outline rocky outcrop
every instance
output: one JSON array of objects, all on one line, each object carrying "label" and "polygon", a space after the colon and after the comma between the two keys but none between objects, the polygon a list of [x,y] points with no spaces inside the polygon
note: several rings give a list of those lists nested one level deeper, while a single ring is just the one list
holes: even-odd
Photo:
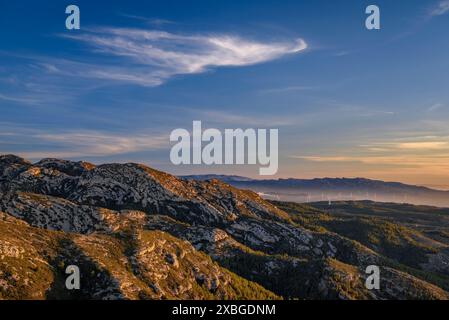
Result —
[{"label": "rocky outcrop", "polygon": [[[33,164],[14,156],[1,156],[0,161],[0,238],[0,297],[15,298],[166,299],[224,299],[275,298],[328,299],[447,298],[447,292],[423,279],[408,273],[382,255],[355,241],[328,231],[313,231],[292,221],[290,215],[250,191],[237,189],[217,180],[203,181],[184,180],[139,164],[108,164],[96,166],[85,162],[75,162],[53,159],[45,159]],[[79,265],[82,272],[89,275],[83,289],[76,294],[67,292],[63,287],[64,266],[71,263]],[[373,263],[386,270],[381,276],[387,285],[383,290],[371,291],[364,286],[365,268]]]}]

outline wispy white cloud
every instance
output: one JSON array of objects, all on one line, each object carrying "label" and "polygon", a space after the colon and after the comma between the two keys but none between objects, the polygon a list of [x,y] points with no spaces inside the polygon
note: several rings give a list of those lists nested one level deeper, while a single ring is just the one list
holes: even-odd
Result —
[{"label": "wispy white cloud", "polygon": [[387,141],[375,142],[344,150],[340,150],[339,154],[332,155],[326,154],[302,155],[293,155],[289,158],[305,161],[310,163],[325,164],[332,163],[350,167],[359,164],[367,170],[371,170],[376,167],[379,170],[394,170],[389,173],[405,172],[408,170],[415,170],[419,169],[421,173],[429,173],[433,175],[440,173],[449,174],[449,137],[424,136],[420,137],[412,137]]},{"label": "wispy white cloud", "polygon": [[407,151],[429,151],[444,150],[449,152],[449,137],[439,136],[423,136],[421,137],[415,137],[399,139],[395,139],[395,141],[377,142],[361,145],[359,146],[364,150],[372,151],[389,152],[393,152],[395,153]]},{"label": "wispy white cloud", "polygon": [[86,91],[90,88],[87,84],[83,90],[74,86],[72,87],[67,87],[62,84],[58,84],[52,83],[53,79],[33,77],[33,79],[9,86],[0,92],[0,102],[3,102],[3,105],[9,104],[12,105],[20,105],[30,107],[39,107],[52,108],[61,107],[69,102],[73,102],[76,97],[76,95],[82,91]]},{"label": "wispy white cloud", "polygon": [[430,112],[436,111],[442,108],[443,107],[445,106],[441,103],[436,103],[432,105],[428,108],[429,113]]},{"label": "wispy white cloud", "polygon": [[236,125],[244,127],[269,127],[271,128],[289,126],[297,124],[302,120],[296,117],[280,116],[269,116],[259,115],[258,117],[248,114],[231,114],[226,112],[218,111],[201,111],[199,112],[193,112],[191,113],[201,120],[202,118],[205,123],[213,125],[224,126],[236,126]]},{"label": "wispy white cloud", "polygon": [[333,56],[338,57],[343,57],[351,54],[351,51],[343,50],[341,51],[339,51],[333,54]]},{"label": "wispy white cloud", "polygon": [[301,91],[306,91],[315,90],[319,88],[315,86],[304,86],[298,85],[296,86],[289,86],[277,88],[266,89],[259,91],[262,93],[273,94],[290,92]]},{"label": "wispy white cloud", "polygon": [[138,134],[130,136],[118,134],[104,133],[93,131],[86,131],[82,132],[70,132],[54,134],[39,134],[35,136],[43,141],[61,143],[70,146],[70,148],[75,148],[81,151],[85,154],[96,155],[105,155],[118,154],[151,149],[167,147],[168,145],[168,136],[157,136],[142,134]]},{"label": "wispy white cloud", "polygon": [[125,13],[121,13],[120,16],[127,18],[136,20],[156,26],[160,26],[170,24],[174,24],[176,23],[170,20],[158,18],[151,18],[138,15]]},{"label": "wispy white cloud", "polygon": [[[115,60],[109,64],[107,62],[87,65],[80,69],[84,64],[64,61],[68,64],[77,65],[79,72],[75,74],[87,77],[133,83],[145,86],[157,86],[178,75],[202,73],[217,67],[239,67],[262,63],[280,58],[286,55],[300,52],[308,48],[306,43],[302,38],[286,42],[263,42],[245,39],[239,36],[227,35],[181,35],[162,31],[122,28],[96,28],[79,35],[62,35],[67,38],[85,43],[92,49],[92,53],[119,59],[119,63]],[[59,66],[57,61],[51,67],[50,71],[67,70],[64,66]]]},{"label": "wispy white cloud", "polygon": [[8,101],[11,102],[24,104],[28,104],[32,105],[38,103],[39,100],[34,98],[19,96],[14,96],[2,94],[0,92],[0,100]]},{"label": "wispy white cloud", "polygon": [[449,174],[449,154],[436,155],[417,155],[413,156],[407,155],[394,155],[372,156],[357,156],[353,155],[341,156],[291,156],[291,158],[320,163],[345,163],[349,164],[354,163],[360,163],[365,165],[384,166],[390,166],[403,169],[410,168],[420,168],[423,170],[429,171],[434,174],[437,172],[444,172],[445,174]]},{"label": "wispy white cloud", "polygon": [[[88,130],[70,131],[53,133],[49,133],[38,130],[30,130],[24,129],[21,133],[13,132],[9,130],[0,132],[0,153],[18,153],[32,159],[47,157],[58,157],[62,158],[81,157],[99,157],[143,151],[152,151],[170,148],[168,135],[160,135],[140,133],[134,134],[122,134]],[[26,139],[27,143],[27,149],[19,150],[8,150],[8,141],[19,139]],[[50,149],[48,145],[52,146]]]},{"label": "wispy white cloud", "polygon": [[405,142],[396,144],[396,147],[400,149],[413,150],[449,150],[449,142],[447,141],[428,141],[426,142],[420,141],[418,142]]},{"label": "wispy white cloud", "polygon": [[432,16],[440,16],[445,14],[449,12],[449,0],[442,0],[436,4],[429,12],[429,15]]}]

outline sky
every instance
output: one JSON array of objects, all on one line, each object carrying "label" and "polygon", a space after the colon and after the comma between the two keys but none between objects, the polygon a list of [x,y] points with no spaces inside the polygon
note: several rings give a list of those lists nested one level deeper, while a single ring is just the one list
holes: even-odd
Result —
[{"label": "sky", "polygon": [[[193,120],[201,120],[204,128],[275,128],[279,130],[279,170],[274,178],[363,177],[438,187],[448,187],[449,178],[449,0],[367,1],[360,0],[314,1],[75,1],[19,1],[0,1],[0,154],[13,153],[34,161],[48,157],[104,163],[109,162],[139,162],[175,174],[196,174],[205,173],[236,174],[258,178],[259,165],[225,165],[221,166],[189,165],[174,166],[170,161],[170,132],[177,128],[191,129]],[[379,5],[381,15],[381,30],[365,29],[365,8],[371,4]],[[81,30],[67,30],[65,8],[71,4],[80,6]]]}]

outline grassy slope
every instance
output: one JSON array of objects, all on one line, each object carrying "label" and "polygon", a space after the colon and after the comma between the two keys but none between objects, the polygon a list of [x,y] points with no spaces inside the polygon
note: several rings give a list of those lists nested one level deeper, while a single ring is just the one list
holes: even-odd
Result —
[{"label": "grassy slope", "polygon": [[[441,221],[445,221],[449,217],[448,210],[437,208],[395,204],[384,204],[367,201],[355,202],[335,202],[330,207],[327,203],[298,204],[298,203],[272,201],[277,206],[290,214],[292,220],[297,224],[316,231],[329,231],[334,232],[360,243],[390,259],[391,266],[412,274],[422,279],[443,287],[445,291],[449,289],[449,276],[442,274],[436,274],[422,270],[421,265],[428,261],[428,255],[436,253],[446,246],[436,238],[430,238],[434,218],[440,220],[440,225],[437,226],[440,232],[447,232],[449,225],[441,224]],[[419,219],[420,223],[413,224],[411,218]],[[426,225],[422,221],[429,221]]]}]

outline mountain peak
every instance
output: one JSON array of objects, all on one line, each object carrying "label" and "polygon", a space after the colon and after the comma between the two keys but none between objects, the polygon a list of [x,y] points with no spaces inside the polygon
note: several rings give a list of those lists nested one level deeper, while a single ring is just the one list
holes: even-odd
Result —
[{"label": "mountain peak", "polygon": [[[431,205],[445,207],[449,207],[449,191],[436,190],[426,187],[406,184],[398,182],[388,182],[380,180],[374,180],[361,177],[351,178],[339,177],[341,178],[332,178],[328,177],[324,178],[305,179],[291,178],[267,179],[260,180],[256,179],[237,179],[233,176],[222,175],[215,177],[238,188],[243,188],[252,190],[260,194],[269,199],[300,202],[339,200],[368,200],[389,202]],[[190,176],[200,180],[209,179],[210,175],[203,176]]]},{"label": "mountain peak", "polygon": [[13,164],[17,163],[18,164],[29,164],[29,162],[22,158],[18,156],[11,154],[7,154],[5,155],[0,155],[0,165]]}]

